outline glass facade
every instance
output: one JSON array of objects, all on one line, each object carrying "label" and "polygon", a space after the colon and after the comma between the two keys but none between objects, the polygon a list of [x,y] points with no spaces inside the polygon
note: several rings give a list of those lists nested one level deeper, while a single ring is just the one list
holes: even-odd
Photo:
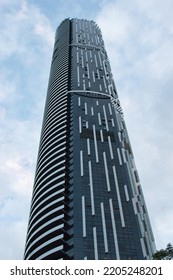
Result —
[{"label": "glass facade", "polygon": [[119,101],[108,58],[100,30],[94,21],[75,19],[66,19],[59,26],[56,33],[44,116],[39,149],[27,236],[24,259],[113,259],[150,259],[155,251],[155,243],[137,171],[135,165],[121,106]]}]

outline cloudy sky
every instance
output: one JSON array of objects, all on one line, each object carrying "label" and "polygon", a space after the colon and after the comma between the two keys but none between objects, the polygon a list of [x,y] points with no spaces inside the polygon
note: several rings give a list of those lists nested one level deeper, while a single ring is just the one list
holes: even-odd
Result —
[{"label": "cloudy sky", "polygon": [[134,154],[137,167],[140,177],[158,249],[166,247],[168,242],[173,242],[173,119],[173,0],[167,0],[65,0],[0,0],[0,259],[22,259],[23,255],[30,204],[39,140],[54,40],[54,32],[63,19],[69,17],[85,18],[95,20],[101,28],[106,47],[111,64],[112,70],[123,110]]}]

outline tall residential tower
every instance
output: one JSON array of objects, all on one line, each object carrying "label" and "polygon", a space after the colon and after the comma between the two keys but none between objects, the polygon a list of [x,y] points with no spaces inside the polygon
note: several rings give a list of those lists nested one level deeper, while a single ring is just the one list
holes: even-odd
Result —
[{"label": "tall residential tower", "polygon": [[154,240],[144,199],[129,140],[123,115],[113,78],[107,54],[99,27],[92,21],[76,19],[65,19],[58,28],[56,34],[43,122],[32,198],[24,259],[88,259],[92,260],[101,259],[150,259],[155,250]]}]

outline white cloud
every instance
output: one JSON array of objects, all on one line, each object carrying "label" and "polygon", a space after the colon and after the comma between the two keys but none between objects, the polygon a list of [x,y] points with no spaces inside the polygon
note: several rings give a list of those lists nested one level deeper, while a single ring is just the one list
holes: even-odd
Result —
[{"label": "white cloud", "polygon": [[32,53],[32,49],[34,45],[41,39],[47,42],[50,47],[53,43],[54,33],[48,20],[35,5],[29,4],[29,2],[25,0],[16,0],[11,2],[8,4],[4,4],[2,7],[1,17],[2,25],[0,33],[1,41],[0,53],[1,59],[3,58],[5,59],[10,56],[15,54],[16,55],[22,56],[26,64],[27,59],[27,55],[31,59],[30,53]]},{"label": "white cloud", "polygon": [[[0,101],[1,103],[4,99],[11,98],[12,94],[13,95],[15,91],[15,85],[11,83],[9,83],[9,77],[8,79],[6,75],[3,70],[3,68],[0,72]],[[1,109],[2,110],[3,110],[2,106]]]},{"label": "white cloud", "polygon": [[19,260],[23,259],[23,249],[25,244],[24,244],[26,236],[25,237],[26,227],[26,221],[22,220],[24,221],[12,221],[2,222],[1,220],[1,224],[0,239],[4,241],[2,242],[0,248],[0,254],[1,258],[10,260],[15,259],[13,260],[19,259]]}]

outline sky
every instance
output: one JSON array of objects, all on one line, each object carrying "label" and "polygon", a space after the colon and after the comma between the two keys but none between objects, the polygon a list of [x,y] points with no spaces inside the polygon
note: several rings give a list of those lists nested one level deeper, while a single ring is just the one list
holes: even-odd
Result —
[{"label": "sky", "polygon": [[45,101],[56,28],[64,18],[81,18],[94,20],[100,26],[108,55],[127,127],[151,222],[155,238],[157,249],[165,248],[168,243],[173,241],[173,143],[173,26],[173,0],[167,0],[71,0],[0,0],[0,259],[22,259],[24,250],[37,155]]}]

